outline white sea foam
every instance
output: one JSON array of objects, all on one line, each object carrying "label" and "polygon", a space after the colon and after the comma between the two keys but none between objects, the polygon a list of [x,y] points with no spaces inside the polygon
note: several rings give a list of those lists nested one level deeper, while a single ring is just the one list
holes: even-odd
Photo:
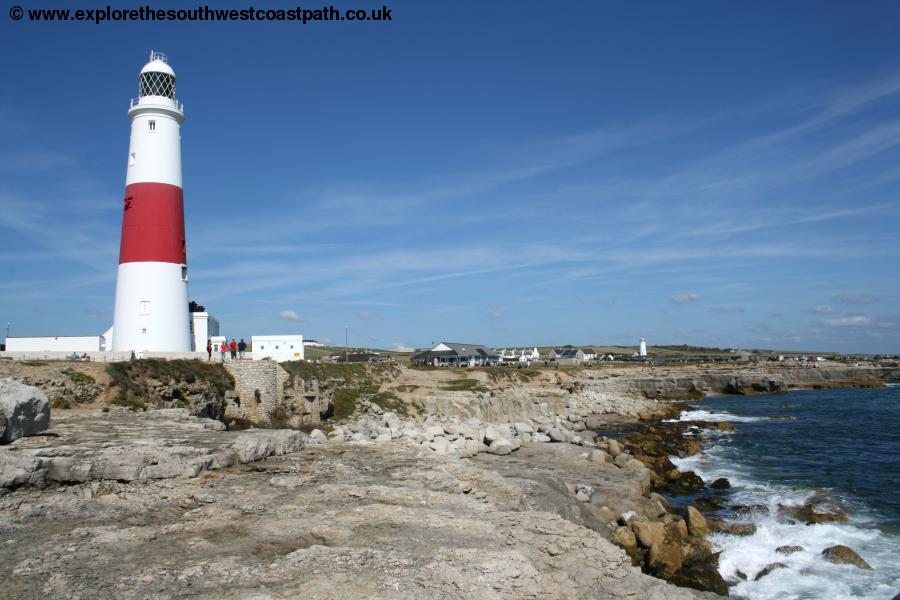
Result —
[{"label": "white sea foam", "polygon": [[761,417],[741,416],[726,412],[720,412],[697,409],[699,410],[683,411],[677,419],[670,419],[666,422],[689,421],[729,422],[752,422],[764,420],[767,417]]},{"label": "white sea foam", "polygon": [[[779,519],[778,510],[780,505],[799,506],[818,491],[810,489],[796,489],[756,480],[725,445],[713,445],[701,456],[671,459],[681,471],[692,470],[707,481],[726,476],[732,485],[731,504],[760,505],[768,507],[768,514],[755,513],[742,521],[754,523],[758,530],[751,536],[713,535],[711,541],[716,551],[721,551],[718,570],[727,581],[738,582],[730,589],[732,597],[754,600],[769,599],[890,599],[900,588],[900,571],[896,565],[896,557],[900,551],[900,538],[883,533],[874,527],[875,523],[862,507],[857,507],[849,523],[828,523],[811,525]],[[874,568],[869,571],[846,565],[833,565],[820,556],[823,549],[839,543],[853,549]],[[787,568],[776,570],[756,581],[754,577],[768,565],[777,562],[783,563]],[[779,554],[774,549],[783,545],[803,546],[803,551],[788,555]],[[746,582],[739,579],[738,570],[747,576]]]}]

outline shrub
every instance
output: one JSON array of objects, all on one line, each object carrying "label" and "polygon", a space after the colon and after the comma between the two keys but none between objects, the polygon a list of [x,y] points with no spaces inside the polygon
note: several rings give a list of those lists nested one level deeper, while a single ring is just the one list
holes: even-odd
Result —
[{"label": "shrub", "polygon": [[61,370],[63,374],[67,375],[72,382],[78,384],[92,384],[96,382],[95,378],[88,374],[67,367]]},{"label": "shrub", "polygon": [[71,403],[69,399],[61,396],[57,396],[52,399],[51,406],[54,409],[71,409]]}]

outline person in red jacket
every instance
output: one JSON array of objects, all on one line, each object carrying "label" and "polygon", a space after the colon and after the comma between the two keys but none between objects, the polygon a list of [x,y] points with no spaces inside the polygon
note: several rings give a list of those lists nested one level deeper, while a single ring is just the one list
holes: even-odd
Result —
[{"label": "person in red jacket", "polygon": [[237,344],[235,340],[236,339],[232,339],[229,346],[231,358],[232,360],[236,360],[237,352]]}]

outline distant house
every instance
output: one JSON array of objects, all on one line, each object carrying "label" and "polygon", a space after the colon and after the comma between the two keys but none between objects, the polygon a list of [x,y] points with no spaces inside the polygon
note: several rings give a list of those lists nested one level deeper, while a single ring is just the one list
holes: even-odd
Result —
[{"label": "distant house", "polygon": [[590,348],[584,348],[582,350],[584,357],[584,361],[592,361],[596,359],[597,355],[594,349]]},{"label": "distant house", "polygon": [[583,363],[585,359],[584,352],[578,348],[564,348],[560,349],[554,349],[551,353],[551,358],[555,359],[558,364],[563,365],[575,365]]},{"label": "distant house", "polygon": [[307,339],[303,341],[303,346],[317,347],[321,347],[325,345],[324,344],[314,339]]},{"label": "distant house", "polygon": [[446,366],[483,366],[499,364],[500,355],[482,345],[473,344],[442,342],[430,350],[426,350],[413,355],[410,359],[412,364],[421,365]]}]

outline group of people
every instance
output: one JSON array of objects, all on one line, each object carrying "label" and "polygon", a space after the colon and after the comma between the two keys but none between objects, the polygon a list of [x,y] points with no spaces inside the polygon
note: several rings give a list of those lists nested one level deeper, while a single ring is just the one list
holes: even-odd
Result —
[{"label": "group of people", "polygon": [[[247,346],[246,342],[242,338],[239,343],[232,339],[229,344],[226,340],[219,344],[219,351],[221,355],[221,361],[225,362],[226,358],[226,354],[230,353],[231,360],[244,359]],[[212,340],[210,338],[207,344],[208,360],[211,361],[214,348]]]}]

